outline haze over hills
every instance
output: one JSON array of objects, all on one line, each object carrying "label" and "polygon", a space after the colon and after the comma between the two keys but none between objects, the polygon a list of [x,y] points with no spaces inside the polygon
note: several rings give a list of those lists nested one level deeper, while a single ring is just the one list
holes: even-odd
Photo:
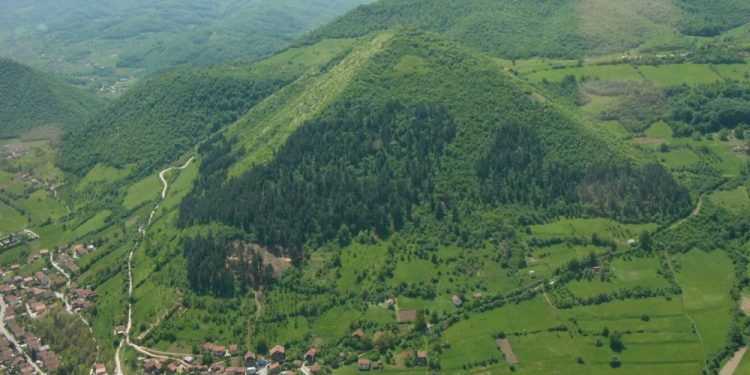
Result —
[{"label": "haze over hills", "polygon": [[44,127],[53,134],[57,134],[64,130],[69,130],[81,125],[88,117],[104,106],[103,101],[92,94],[72,86],[66,82],[50,75],[8,59],[0,59],[0,103],[0,134],[3,138],[16,137],[23,135],[37,128]]},{"label": "haze over hills", "polygon": [[[28,304],[29,313],[0,321],[16,332],[33,332],[60,357],[60,367],[49,374],[90,374],[93,367],[119,375],[185,370],[231,374],[280,371],[350,375],[376,369],[384,375],[483,374],[742,374],[750,371],[750,357],[743,357],[750,338],[750,54],[750,5],[743,1],[466,0],[383,0],[357,8],[265,59],[231,63],[218,53],[216,65],[168,69],[138,83],[55,142],[9,139],[0,145],[0,229],[0,267],[5,273],[2,302]],[[152,3],[141,12],[122,15],[132,4],[97,3],[93,13],[116,17],[118,25],[148,26],[151,16],[182,20],[248,4],[271,6],[282,2]],[[194,30],[248,30],[218,16]],[[322,3],[299,1],[300,8],[278,5],[281,18],[318,9]],[[181,55],[164,49],[156,60],[141,59],[144,70]],[[279,36],[278,25],[264,25],[261,30]],[[7,366],[29,366],[38,362],[22,359]],[[48,351],[37,365],[50,366]],[[0,364],[6,350],[0,339]]]},{"label": "haze over hills", "polygon": [[304,33],[313,29],[351,8],[370,0],[283,0],[277,1],[259,0],[243,1],[233,0],[211,1],[201,0],[150,2],[132,0],[122,1],[109,0],[93,2],[78,0],[52,2],[41,0],[28,1],[2,0],[0,7],[5,10],[0,17],[0,54],[62,74],[78,83],[98,88],[117,84],[121,78],[139,77],[177,65],[203,66],[237,60],[251,60],[270,55]]}]

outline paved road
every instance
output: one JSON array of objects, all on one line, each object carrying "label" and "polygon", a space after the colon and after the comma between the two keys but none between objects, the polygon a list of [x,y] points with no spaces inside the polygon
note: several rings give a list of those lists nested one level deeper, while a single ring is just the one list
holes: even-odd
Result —
[{"label": "paved road", "polygon": [[3,298],[0,298],[0,330],[5,337],[13,344],[18,352],[23,354],[26,360],[34,369],[38,374],[46,375],[46,373],[41,370],[26,352],[24,352],[22,348],[15,338],[12,333],[7,330],[5,322],[6,310],[6,305]]}]

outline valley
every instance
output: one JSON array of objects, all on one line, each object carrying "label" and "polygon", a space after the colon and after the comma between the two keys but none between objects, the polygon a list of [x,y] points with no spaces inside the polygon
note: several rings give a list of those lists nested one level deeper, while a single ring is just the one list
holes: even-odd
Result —
[{"label": "valley", "polygon": [[[713,18],[722,11],[688,1],[633,2],[618,6],[598,1],[555,2],[555,11],[544,12],[511,2],[380,1],[358,9],[300,38],[286,49],[254,62],[217,61],[202,67],[181,67],[143,80],[106,105],[94,98],[90,113],[50,134],[45,121],[3,129],[0,151],[0,252],[2,332],[0,362],[9,374],[31,368],[38,374],[277,373],[330,374],[745,374],[750,367],[747,354],[750,247],[750,17],[743,1],[721,0],[734,13],[725,26]],[[594,36],[617,16],[621,22],[605,41]],[[502,20],[509,28],[474,30],[490,20]]]}]

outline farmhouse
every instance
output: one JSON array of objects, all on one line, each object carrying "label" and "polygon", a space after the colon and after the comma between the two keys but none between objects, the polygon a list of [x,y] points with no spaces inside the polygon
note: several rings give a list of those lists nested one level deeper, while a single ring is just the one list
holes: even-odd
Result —
[{"label": "farmhouse", "polygon": [[95,367],[95,375],[106,375],[107,373],[106,368],[104,364],[96,364]]},{"label": "farmhouse", "polygon": [[278,362],[283,362],[285,359],[285,350],[284,346],[276,345],[271,350],[269,354],[271,361]]},{"label": "farmhouse", "polygon": [[315,348],[312,348],[308,350],[304,356],[304,359],[307,364],[311,364],[315,362],[317,351]]},{"label": "farmhouse", "polygon": [[427,364],[427,352],[425,351],[419,351],[417,354],[416,358],[416,362],[418,366],[426,366]]},{"label": "farmhouse", "polygon": [[157,374],[161,372],[162,368],[162,367],[161,363],[155,360],[151,360],[151,361],[146,362],[144,366],[144,372],[148,374]]},{"label": "farmhouse", "polygon": [[280,363],[273,363],[273,364],[269,366],[270,373],[273,374],[280,374],[281,372],[281,368],[279,364]]},{"label": "farmhouse", "polygon": [[353,332],[351,336],[360,339],[362,339],[365,335],[364,331],[361,329],[357,329],[357,330]]},{"label": "farmhouse", "polygon": [[371,366],[370,365],[370,360],[368,359],[359,359],[357,367],[359,371],[369,371]]},{"label": "farmhouse", "polygon": [[245,353],[244,357],[244,361],[245,367],[251,367],[256,365],[257,357],[255,353],[249,351]]}]

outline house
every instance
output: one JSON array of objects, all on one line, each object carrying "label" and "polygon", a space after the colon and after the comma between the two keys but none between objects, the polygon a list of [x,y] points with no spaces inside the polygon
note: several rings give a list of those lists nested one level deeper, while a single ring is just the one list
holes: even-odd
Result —
[{"label": "house", "polygon": [[453,295],[452,298],[452,302],[456,308],[461,306],[463,302],[460,296],[456,295]]},{"label": "house", "polygon": [[269,354],[270,359],[275,362],[283,362],[285,359],[285,350],[284,346],[276,345],[271,350]]},{"label": "house", "polygon": [[244,358],[243,356],[244,360],[245,367],[252,367],[256,365],[257,357],[255,353],[249,351],[245,353]]},{"label": "house", "polygon": [[425,351],[420,351],[417,353],[416,360],[416,364],[419,366],[426,366],[427,364],[427,352]]},{"label": "house", "polygon": [[209,372],[216,373],[223,373],[225,368],[225,365],[222,363],[215,363],[211,365],[209,369]]},{"label": "house", "polygon": [[637,244],[637,240],[635,239],[629,239],[627,242],[628,245],[631,246],[636,246]]},{"label": "house", "polygon": [[386,300],[385,304],[387,309],[393,309],[395,305],[395,300],[391,298],[390,298]]},{"label": "house", "polygon": [[210,342],[207,342],[202,345],[202,349],[204,353],[209,353],[213,351],[214,344]]},{"label": "house", "polygon": [[45,369],[49,372],[54,372],[59,369],[60,365],[59,357],[54,352],[50,351],[42,351],[38,356],[41,360]]},{"label": "house", "polygon": [[353,332],[351,336],[354,337],[359,338],[357,339],[362,339],[365,335],[364,331],[361,329],[357,329],[357,330]]},{"label": "house", "polygon": [[48,256],[49,254],[49,250],[47,249],[42,249],[39,254],[41,255],[39,256]]},{"label": "house", "polygon": [[302,366],[303,365],[303,361],[297,359],[293,361],[292,362],[293,367],[298,368]]},{"label": "house", "polygon": [[6,303],[11,306],[16,306],[20,305],[21,301],[19,297],[12,295],[6,295],[5,298]]},{"label": "house", "polygon": [[157,374],[161,372],[162,371],[162,367],[161,363],[155,360],[151,360],[151,361],[146,362],[144,366],[144,372],[148,374]]},{"label": "house", "polygon": [[372,361],[371,364],[371,369],[374,370],[379,370],[380,368],[380,362],[378,361]]},{"label": "house", "polygon": [[74,255],[78,257],[84,256],[87,252],[86,246],[83,245],[83,244],[79,244],[74,247]]},{"label": "house", "polygon": [[304,356],[304,360],[307,364],[311,364],[315,362],[317,351],[315,348],[312,348],[308,350]]},{"label": "house", "polygon": [[224,372],[225,375],[244,375],[246,374],[246,370],[244,368],[240,367],[227,367]]},{"label": "house", "polygon": [[360,359],[359,358],[357,367],[359,371],[369,371],[371,366],[370,364],[370,360],[366,359]]},{"label": "house", "polygon": [[235,344],[231,344],[229,347],[229,354],[232,356],[236,356],[238,353],[238,346]]},{"label": "house", "polygon": [[226,349],[224,346],[214,345],[211,352],[212,352],[212,355],[218,357],[224,357],[227,353]]},{"label": "house", "polygon": [[34,302],[30,304],[30,308],[32,312],[36,315],[38,315],[42,314],[47,311],[46,310],[46,306],[42,303],[38,302]]},{"label": "house", "polygon": [[280,363],[274,363],[270,365],[269,368],[270,373],[275,375],[281,373],[281,368],[279,364]]},{"label": "house", "polygon": [[95,375],[106,375],[107,373],[106,368],[104,364],[96,364],[95,367]]},{"label": "house", "polygon": [[17,288],[13,285],[12,284],[10,285],[4,285],[0,286],[0,293],[4,295],[10,295],[14,294]]},{"label": "house", "polygon": [[126,332],[126,326],[124,325],[119,325],[115,327],[114,334],[116,336],[124,336]]},{"label": "house", "polygon": [[308,368],[310,372],[310,373],[314,375],[322,373],[322,368],[320,364],[317,363],[310,366]]},{"label": "house", "polygon": [[167,373],[172,374],[174,374],[178,372],[179,368],[175,363],[170,363],[167,367]]},{"label": "house", "polygon": [[35,273],[35,277],[38,284],[42,286],[49,286],[50,282],[48,277],[47,276],[47,275],[40,271]]}]

